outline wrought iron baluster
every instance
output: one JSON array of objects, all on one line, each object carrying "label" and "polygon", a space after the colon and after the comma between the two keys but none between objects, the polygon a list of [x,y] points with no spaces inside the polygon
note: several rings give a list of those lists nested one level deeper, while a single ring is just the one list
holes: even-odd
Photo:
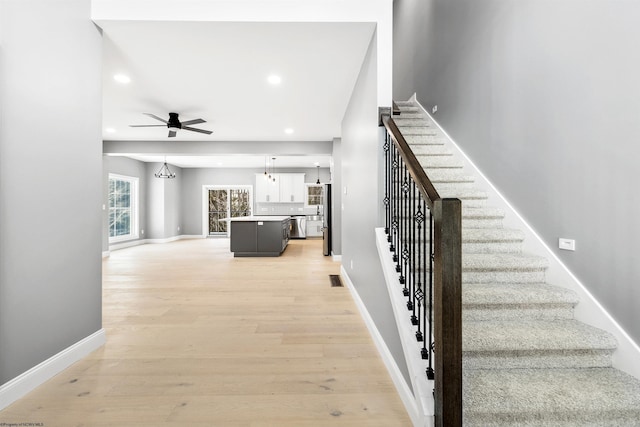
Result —
[{"label": "wrought iron baluster", "polygon": [[390,215],[390,204],[389,193],[390,175],[389,160],[390,137],[389,133],[385,130],[385,140],[383,148],[385,159],[385,196],[383,201],[385,208],[385,233],[387,236],[387,240],[390,241],[390,224],[391,220]]},{"label": "wrought iron baluster", "polygon": [[427,319],[429,327],[428,332],[428,340],[424,341],[429,353],[428,366],[426,370],[427,378],[431,380],[435,379],[435,373],[432,366],[433,356],[433,326],[432,322],[433,314],[433,264],[434,260],[433,243],[433,215],[430,209],[429,222],[429,273],[429,296],[428,319]]}]

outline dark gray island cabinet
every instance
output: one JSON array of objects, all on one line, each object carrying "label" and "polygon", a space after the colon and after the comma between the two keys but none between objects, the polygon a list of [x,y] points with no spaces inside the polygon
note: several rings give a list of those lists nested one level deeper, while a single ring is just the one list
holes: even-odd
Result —
[{"label": "dark gray island cabinet", "polygon": [[234,257],[256,257],[279,256],[285,249],[289,241],[290,229],[290,216],[251,216],[249,217],[239,217],[230,219],[230,250],[234,253]]}]

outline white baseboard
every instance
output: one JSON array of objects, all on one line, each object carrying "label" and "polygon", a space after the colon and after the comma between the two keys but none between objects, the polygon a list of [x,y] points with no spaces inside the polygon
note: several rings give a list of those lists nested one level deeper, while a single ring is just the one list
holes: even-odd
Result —
[{"label": "white baseboard", "polygon": [[332,260],[337,262],[341,262],[342,260],[342,255],[338,255],[332,254]]},{"label": "white baseboard", "polygon": [[103,251],[102,254],[102,258],[105,258],[110,256],[110,252],[108,249],[107,251]]},{"label": "white baseboard", "polygon": [[399,395],[412,421],[414,427],[432,427],[431,420],[421,417],[413,394],[405,380],[393,357],[376,326],[347,273],[343,265],[341,268],[341,276],[350,292],[355,303],[369,331],[379,353],[389,373]]},{"label": "white baseboard", "polygon": [[106,340],[106,336],[104,328],[100,330],[76,343],[6,383],[0,386],[0,410],[5,408],[70,366],[87,355],[105,344]]},{"label": "white baseboard", "polygon": [[207,236],[199,235],[180,235],[167,238],[155,239],[139,239],[111,245],[109,247],[109,251],[103,252],[103,258],[110,255],[110,251],[112,251],[145,244],[159,244],[168,243],[180,240],[189,239],[203,239]]},{"label": "white baseboard", "polygon": [[411,98],[433,122],[451,144],[450,148],[461,157],[466,169],[476,176],[476,184],[479,188],[487,192],[489,196],[489,203],[505,211],[504,226],[522,230],[525,234],[523,251],[532,253],[547,257],[549,261],[546,277],[548,283],[554,285],[570,289],[577,293],[580,301],[575,310],[575,318],[582,322],[607,331],[613,334],[618,342],[618,349],[613,355],[613,366],[635,377],[640,379],[640,347],[620,325],[608,311],[602,306],[585,286],[558,257],[530,225],[465,154],[454,140],[419,102],[414,94]]}]

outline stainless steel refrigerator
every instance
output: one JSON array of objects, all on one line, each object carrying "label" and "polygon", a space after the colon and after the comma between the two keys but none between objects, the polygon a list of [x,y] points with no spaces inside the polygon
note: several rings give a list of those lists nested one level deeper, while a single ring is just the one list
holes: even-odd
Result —
[{"label": "stainless steel refrigerator", "polygon": [[323,203],[323,226],[322,230],[323,234],[323,254],[327,256],[331,255],[332,247],[331,228],[332,228],[331,224],[332,214],[331,206],[332,206],[331,184],[324,184]]}]

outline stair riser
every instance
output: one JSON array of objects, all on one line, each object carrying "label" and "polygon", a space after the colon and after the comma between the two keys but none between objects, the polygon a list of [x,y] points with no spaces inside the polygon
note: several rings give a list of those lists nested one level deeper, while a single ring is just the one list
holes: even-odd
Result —
[{"label": "stair riser", "polygon": [[462,272],[462,283],[466,284],[479,283],[541,283],[545,282],[545,276],[544,271],[519,271],[472,271]]},{"label": "stair riser", "polygon": [[488,218],[490,219],[466,219],[462,218],[462,228],[478,229],[499,228],[503,227],[502,219]]},{"label": "stair riser", "polygon": [[427,169],[427,176],[429,173],[428,169],[452,168],[463,169],[463,163],[455,158],[451,156],[416,156],[419,163],[423,168]]},{"label": "stair riser", "polygon": [[429,122],[423,118],[402,118],[402,114],[393,119],[396,124],[401,131],[406,127],[431,127]]},{"label": "stair riser", "polygon": [[612,350],[586,350],[558,351],[505,352],[487,353],[475,353],[463,351],[463,369],[522,369],[526,368],[545,369],[570,368],[589,368],[610,367]]},{"label": "stair riser", "polygon": [[572,319],[574,315],[573,306],[568,304],[560,306],[556,305],[531,305],[526,307],[516,306],[493,307],[489,308],[472,306],[468,306],[463,303],[462,317],[463,321],[517,320],[549,320]]},{"label": "stair riser", "polygon": [[438,134],[437,130],[427,127],[403,127],[401,131],[402,134],[405,138],[409,135],[433,136],[439,135]]},{"label": "stair riser", "polygon": [[437,132],[435,130],[431,130],[429,134],[423,135],[415,135],[404,133],[403,135],[410,147],[424,145],[439,145],[441,146],[445,144],[445,140],[437,136]]},{"label": "stair riser", "polygon": [[[471,254],[507,253],[511,254],[520,253],[522,252],[522,242],[462,242],[462,253]],[[426,245],[430,244],[427,236]]]},{"label": "stair riser", "polygon": [[453,155],[452,151],[448,149],[441,145],[428,145],[416,145],[411,148],[415,156],[421,155],[440,156],[446,155],[447,156],[451,156]]},{"label": "stair riser", "polygon": [[[593,413],[560,413],[552,414],[530,413],[518,414],[520,413],[480,414],[475,413],[469,414],[465,414],[463,422],[464,427],[579,427],[636,427],[640,426],[640,410],[630,411],[625,414],[615,413],[611,414]],[[602,417],[608,417],[603,420]]]}]

